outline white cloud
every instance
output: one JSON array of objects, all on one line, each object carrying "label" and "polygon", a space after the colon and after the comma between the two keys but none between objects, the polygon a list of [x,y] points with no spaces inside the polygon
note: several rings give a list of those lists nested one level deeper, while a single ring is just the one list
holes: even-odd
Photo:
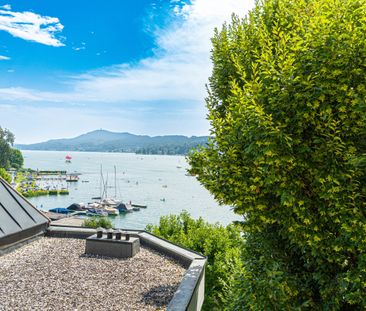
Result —
[{"label": "white cloud", "polygon": [[32,41],[42,44],[58,47],[65,45],[60,40],[55,37],[56,34],[62,30],[64,26],[60,22],[58,18],[38,15],[32,12],[12,12],[9,4],[1,7],[6,10],[0,10],[0,29],[9,33],[15,37],[21,38],[25,40]]},{"label": "white cloud", "polygon": [[17,100],[36,101],[42,101],[44,98],[35,94],[37,93],[33,91],[28,89],[17,87],[11,87],[9,88],[0,88],[0,93],[2,97],[3,95],[3,100]]},{"label": "white cloud", "polygon": [[71,48],[75,51],[79,51],[87,49],[86,48],[86,44],[85,42],[81,42],[79,46],[74,46]]},{"label": "white cloud", "polygon": [[6,4],[2,6],[0,6],[0,9],[11,10],[11,6],[12,5]]},{"label": "white cloud", "polygon": [[3,60],[10,60],[10,57],[5,56],[1,55],[0,56],[0,61]]},{"label": "white cloud", "polygon": [[83,47],[73,47],[71,48],[75,51],[85,50],[86,49],[85,46],[81,46]]},{"label": "white cloud", "polygon": [[[0,88],[0,98],[2,103],[0,119],[2,126],[11,128],[18,138],[17,143],[29,143],[57,137],[73,136],[97,128],[106,128],[117,131],[127,131],[139,134],[162,135],[176,133],[187,135],[207,135],[210,124],[205,120],[205,109],[203,100],[206,95],[205,84],[211,72],[210,49],[214,27],[220,27],[224,21],[229,21],[233,11],[243,17],[255,0],[192,0],[191,4],[173,8],[178,1],[173,3],[172,14],[176,15],[169,27],[154,33],[158,48],[154,56],[142,60],[135,65],[121,64],[89,72],[73,77],[62,79],[61,83],[65,83],[70,91],[57,93],[18,87]],[[29,120],[30,114],[32,117],[31,132]],[[82,42],[79,47],[85,46]]]},{"label": "white cloud", "polygon": [[157,30],[155,34],[158,48],[154,57],[141,60],[137,65],[120,64],[74,77],[67,82],[73,90],[65,93],[42,92],[30,89],[19,88],[13,89],[9,92],[5,89],[0,89],[0,97],[7,99],[18,99],[21,95],[26,100],[31,100],[57,102],[120,102],[165,100],[194,101],[203,103],[203,99],[206,95],[205,84],[211,72],[211,62],[210,58],[211,38],[215,27],[220,27],[225,21],[229,21],[233,12],[243,17],[254,4],[254,0],[243,1],[233,0],[194,0],[190,3],[172,10],[172,14],[179,15],[178,22],[172,22],[167,29]]}]

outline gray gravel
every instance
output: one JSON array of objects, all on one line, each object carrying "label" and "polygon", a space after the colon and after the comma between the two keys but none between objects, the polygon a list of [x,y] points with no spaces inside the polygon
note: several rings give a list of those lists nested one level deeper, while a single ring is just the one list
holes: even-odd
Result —
[{"label": "gray gravel", "polygon": [[11,253],[0,257],[0,310],[54,310],[164,310],[178,287],[184,273],[185,269],[174,261],[163,255],[143,247],[135,257],[127,259],[116,259],[88,255],[84,255],[85,245],[85,240],[52,238],[42,238]]}]

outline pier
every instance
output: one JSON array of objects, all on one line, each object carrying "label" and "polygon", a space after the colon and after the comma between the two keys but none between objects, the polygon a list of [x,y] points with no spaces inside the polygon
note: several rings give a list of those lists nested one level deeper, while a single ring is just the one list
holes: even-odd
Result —
[{"label": "pier", "polygon": [[46,195],[69,195],[68,184],[70,182],[78,182],[80,173],[72,172],[74,173],[68,173],[67,171],[59,170],[44,170],[40,171],[36,171],[16,172],[13,176],[13,186],[18,190],[26,197],[32,197]]}]

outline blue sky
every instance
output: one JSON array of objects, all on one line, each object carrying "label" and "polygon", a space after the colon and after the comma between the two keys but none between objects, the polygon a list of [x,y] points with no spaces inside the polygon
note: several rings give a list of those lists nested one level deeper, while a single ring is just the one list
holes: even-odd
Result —
[{"label": "blue sky", "polygon": [[31,143],[53,138],[72,137],[96,129],[102,128],[114,131],[153,135],[181,134],[186,135],[207,135],[209,128],[204,100],[206,94],[205,85],[211,72],[210,51],[210,40],[214,27],[220,27],[224,21],[229,20],[232,13],[244,16],[255,1],[224,0],[194,0],[190,1],[170,0],[110,0],[106,1],[92,0],[30,0],[26,1],[14,0],[10,2],[0,2],[0,126],[8,128],[15,134],[17,143]]}]

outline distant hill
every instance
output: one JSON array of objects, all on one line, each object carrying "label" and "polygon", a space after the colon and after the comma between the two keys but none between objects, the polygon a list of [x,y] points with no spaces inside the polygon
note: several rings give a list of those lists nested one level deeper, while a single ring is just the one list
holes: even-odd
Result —
[{"label": "distant hill", "polygon": [[205,136],[195,136],[189,137],[178,135],[158,136],[152,137],[145,135],[136,135],[128,133],[122,133],[112,132],[105,130],[97,130],[79,136],[74,138],[66,139],[56,139],[34,144],[19,144],[14,147],[24,150],[41,150],[64,151],[84,151],[107,152],[129,152],[143,154],[187,154],[189,150],[199,145],[205,145],[209,137]]}]

